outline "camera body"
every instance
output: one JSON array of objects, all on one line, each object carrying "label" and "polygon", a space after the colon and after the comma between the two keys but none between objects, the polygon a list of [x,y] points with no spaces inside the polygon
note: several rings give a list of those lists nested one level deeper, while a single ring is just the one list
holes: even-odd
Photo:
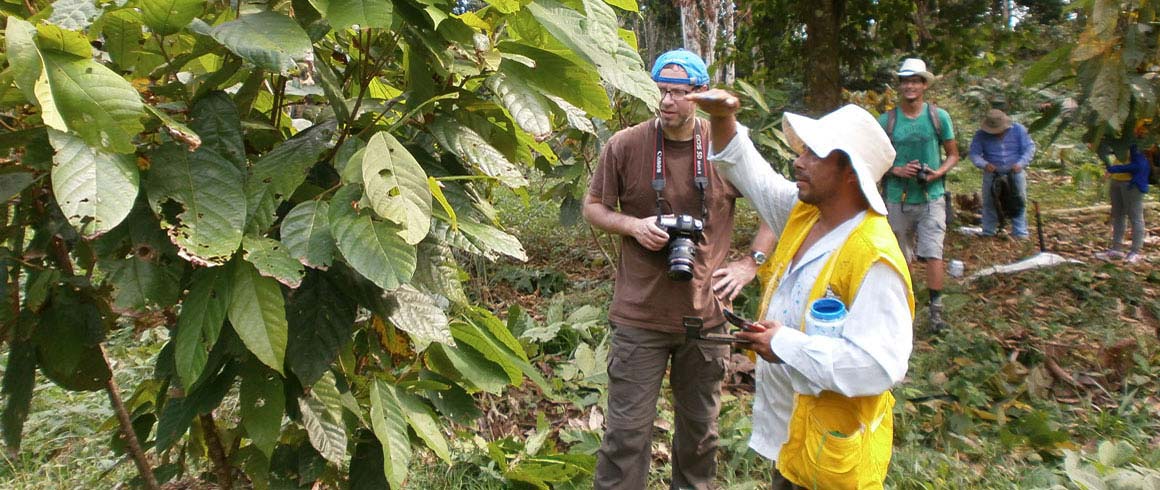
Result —
[{"label": "camera body", "polygon": [[675,281],[688,281],[693,277],[694,261],[696,254],[696,244],[701,240],[704,227],[703,221],[686,214],[671,216],[657,216],[657,226],[669,233],[669,242],[667,246],[669,250],[668,259],[669,269],[667,274],[669,278]]},{"label": "camera body", "polygon": [[916,179],[920,182],[929,182],[933,173],[932,169],[924,164],[920,167],[915,176]]}]

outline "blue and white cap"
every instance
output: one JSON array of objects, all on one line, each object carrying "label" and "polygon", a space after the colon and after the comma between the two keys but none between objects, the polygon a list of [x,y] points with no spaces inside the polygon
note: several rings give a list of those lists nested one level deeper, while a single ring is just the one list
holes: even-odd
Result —
[{"label": "blue and white cap", "polygon": [[[684,49],[676,49],[664,53],[657,58],[651,72],[652,79],[656,82],[668,83],[687,84],[694,86],[705,86],[710,82],[705,62],[699,56],[692,52]],[[688,75],[688,79],[665,77],[660,76],[661,69],[670,65],[675,65],[683,68]]]}]

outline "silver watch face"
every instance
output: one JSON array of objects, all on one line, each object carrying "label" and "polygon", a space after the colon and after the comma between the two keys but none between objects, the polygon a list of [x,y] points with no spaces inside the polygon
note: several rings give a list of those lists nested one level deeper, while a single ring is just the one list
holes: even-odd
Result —
[{"label": "silver watch face", "polygon": [[754,260],[756,264],[760,266],[760,265],[764,264],[767,259],[767,257],[765,253],[758,251],[751,252],[751,256]]}]

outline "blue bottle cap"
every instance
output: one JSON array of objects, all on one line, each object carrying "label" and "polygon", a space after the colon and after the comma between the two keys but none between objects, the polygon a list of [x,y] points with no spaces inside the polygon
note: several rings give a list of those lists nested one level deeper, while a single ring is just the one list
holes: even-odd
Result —
[{"label": "blue bottle cap", "polygon": [[819,320],[826,321],[837,320],[843,318],[846,314],[846,309],[844,304],[839,300],[835,298],[821,298],[816,300],[811,304],[810,311],[811,316]]}]

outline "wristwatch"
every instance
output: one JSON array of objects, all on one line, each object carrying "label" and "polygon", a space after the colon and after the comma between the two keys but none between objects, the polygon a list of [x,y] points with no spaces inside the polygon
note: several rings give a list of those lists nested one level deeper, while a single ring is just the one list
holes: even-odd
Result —
[{"label": "wristwatch", "polygon": [[760,266],[764,264],[767,260],[767,256],[764,252],[758,251],[751,251],[750,255],[753,259],[756,265]]}]

